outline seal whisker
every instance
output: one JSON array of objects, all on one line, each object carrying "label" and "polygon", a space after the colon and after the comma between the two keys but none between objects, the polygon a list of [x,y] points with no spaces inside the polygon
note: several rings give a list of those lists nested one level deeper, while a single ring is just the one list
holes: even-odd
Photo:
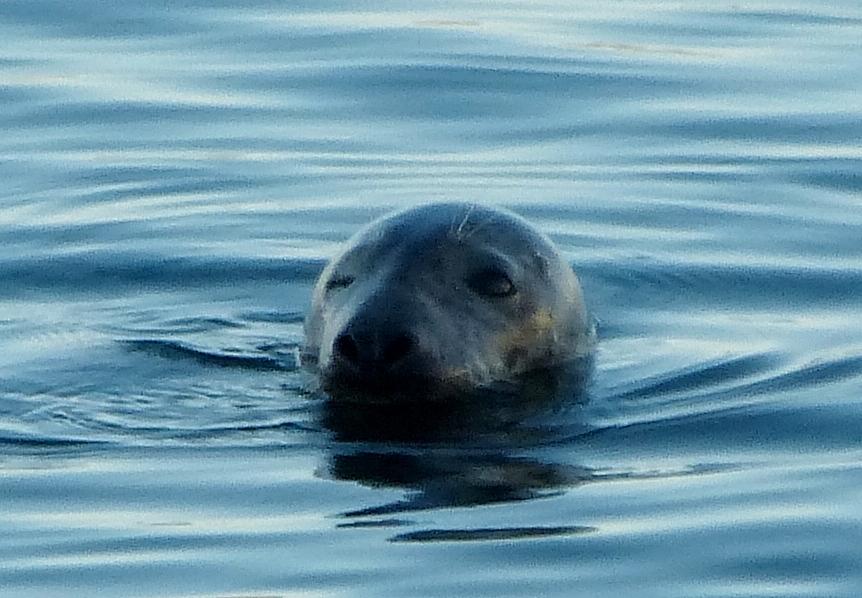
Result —
[{"label": "seal whisker", "polygon": [[461,240],[464,241],[468,239],[477,233],[482,229],[486,227],[496,221],[495,217],[488,215],[485,220],[476,224],[475,226],[468,230],[466,234],[462,236]]},{"label": "seal whisker", "polygon": [[457,213],[453,213],[447,233],[449,237],[457,238],[457,233],[458,227],[456,224],[459,219],[459,214]]},{"label": "seal whisker", "polygon": [[464,228],[468,221],[475,208],[475,204],[470,204],[466,209],[463,217],[460,223],[455,231],[455,237],[459,242],[464,241],[467,237],[464,232]]}]

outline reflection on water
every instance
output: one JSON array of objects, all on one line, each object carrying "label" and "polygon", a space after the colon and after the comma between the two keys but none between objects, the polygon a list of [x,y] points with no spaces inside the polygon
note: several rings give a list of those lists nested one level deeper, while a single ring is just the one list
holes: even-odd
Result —
[{"label": "reflection on water", "polygon": [[406,497],[394,503],[346,513],[347,517],[393,514],[416,510],[479,505],[537,498],[589,480],[589,470],[517,456],[519,449],[544,444],[560,434],[561,419],[572,419],[568,432],[575,426],[577,405],[585,399],[592,359],[582,359],[564,368],[535,372],[504,388],[485,389],[472,396],[453,401],[430,403],[420,401],[383,404],[363,404],[351,401],[326,401],[322,406],[322,421],[336,441],[328,457],[327,473],[337,479],[353,481],[372,487],[394,487],[406,492]]},{"label": "reflection on water", "polygon": [[321,412],[322,424],[333,433],[335,439],[342,442],[398,443],[402,444],[429,443],[459,445],[502,445],[514,447],[524,443],[540,444],[551,440],[565,415],[570,413],[572,426],[576,425],[578,405],[588,400],[587,389],[593,367],[592,355],[568,362],[565,366],[531,372],[514,380],[499,382],[471,393],[449,399],[423,399],[421,389],[413,389],[412,396],[386,402],[372,402],[363,398],[322,401]]},{"label": "reflection on water", "polygon": [[593,532],[594,528],[579,526],[567,526],[565,527],[497,528],[487,528],[472,530],[425,530],[397,535],[391,540],[395,542],[442,542],[465,541],[500,541],[573,535]]},{"label": "reflection on water", "polygon": [[[862,13],[858,2],[658,3],[403,3],[152,2],[124,3],[5,0],[0,7],[0,394],[0,594],[19,597],[324,595],[421,596],[571,596],[572,588],[593,597],[859,596],[860,578],[862,311],[862,167],[860,103]],[[311,284],[340,242],[385,211],[435,200],[471,201],[514,209],[551,236],[578,272],[601,334],[590,379],[536,379],[514,392],[492,392],[460,405],[363,406],[322,401],[297,363]]]},{"label": "reflection on water", "polygon": [[504,502],[529,500],[558,493],[567,488],[591,481],[593,473],[586,469],[581,470],[564,464],[544,463],[512,456],[505,451],[455,454],[446,454],[446,450],[434,451],[428,450],[420,453],[382,452],[350,452],[332,455],[329,473],[337,479],[353,481],[372,487],[390,487],[405,491],[405,498],[393,503],[345,513],[345,517],[384,515],[439,508],[476,506]]}]

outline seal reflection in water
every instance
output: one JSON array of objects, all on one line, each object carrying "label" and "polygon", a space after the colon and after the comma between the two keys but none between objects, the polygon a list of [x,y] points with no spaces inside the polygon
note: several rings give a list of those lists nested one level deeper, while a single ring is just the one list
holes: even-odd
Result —
[{"label": "seal reflection in water", "polygon": [[576,275],[547,237],[514,213],[471,204],[451,203],[427,205],[386,216],[358,232],[324,269],[314,289],[311,309],[305,323],[306,340],[303,362],[318,371],[321,387],[331,398],[374,402],[417,399],[450,399],[469,392],[515,382],[520,377],[582,358],[592,348],[593,333]]}]

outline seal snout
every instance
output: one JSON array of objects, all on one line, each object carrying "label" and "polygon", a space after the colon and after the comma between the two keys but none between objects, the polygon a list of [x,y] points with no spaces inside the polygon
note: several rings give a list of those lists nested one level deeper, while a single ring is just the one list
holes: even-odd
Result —
[{"label": "seal snout", "polygon": [[403,394],[415,390],[416,383],[429,377],[431,373],[428,360],[422,352],[417,335],[409,329],[392,322],[381,322],[375,319],[368,320],[360,316],[348,324],[333,340],[329,365],[323,376],[324,385],[331,394],[346,396],[363,396],[369,394],[380,397]]},{"label": "seal snout", "polygon": [[348,329],[335,339],[333,346],[333,352],[337,358],[358,371],[369,370],[382,373],[394,369],[412,355],[417,344],[415,336],[411,333],[402,331],[379,330],[360,332]]}]

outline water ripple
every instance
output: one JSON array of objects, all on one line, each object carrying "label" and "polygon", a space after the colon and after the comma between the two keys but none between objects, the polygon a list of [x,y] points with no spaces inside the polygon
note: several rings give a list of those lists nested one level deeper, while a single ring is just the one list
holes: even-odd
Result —
[{"label": "water ripple", "polygon": [[[859,76],[862,21],[858,0],[814,4],[787,0],[737,7],[728,2],[487,3],[203,1],[6,0],[0,3],[0,179],[0,479],[0,588],[20,598],[78,595],[251,596],[297,595],[442,596],[590,596],[857,596],[860,580],[860,493],[862,238]],[[558,396],[542,386],[503,411],[493,400],[450,413],[347,410],[339,420],[296,360],[313,280],[342,240],[383,212],[434,200],[467,200],[514,209],[551,236],[578,271],[601,333],[590,385]],[[418,435],[433,422],[448,435]]]},{"label": "water ripple", "polygon": [[131,350],[140,351],[167,359],[188,359],[205,366],[271,371],[292,371],[296,370],[296,364],[287,364],[276,359],[264,356],[239,355],[196,348],[181,342],[150,339],[121,341]]},{"label": "water ripple", "polygon": [[563,526],[559,527],[523,527],[501,528],[461,529],[431,529],[415,531],[397,535],[391,538],[390,542],[464,542],[487,541],[507,541],[578,535],[593,533],[597,529],[586,526]]}]

